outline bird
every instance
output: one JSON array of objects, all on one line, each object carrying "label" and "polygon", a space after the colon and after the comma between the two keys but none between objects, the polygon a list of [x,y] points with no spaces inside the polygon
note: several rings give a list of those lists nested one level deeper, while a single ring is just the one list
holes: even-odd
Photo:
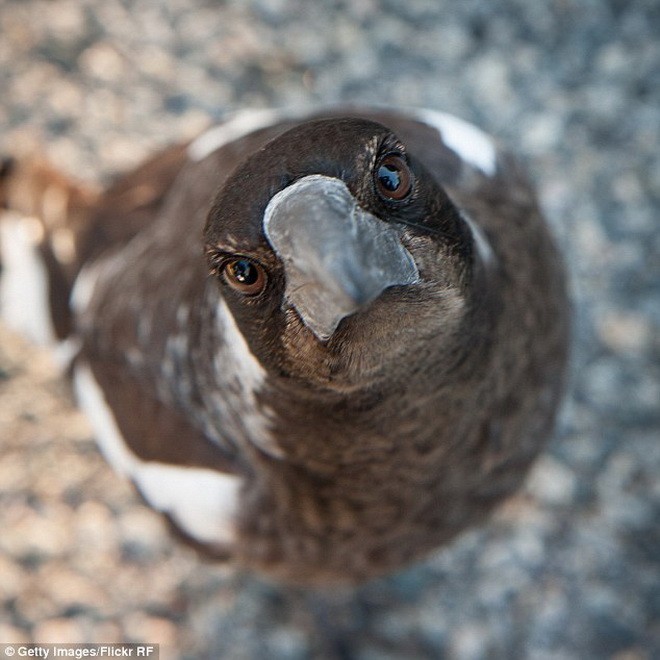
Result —
[{"label": "bird", "polygon": [[8,161],[2,166],[0,236],[0,306],[5,322],[52,347],[66,366],[79,406],[86,413],[103,455],[185,539],[213,557],[280,582],[298,585],[359,584],[416,563],[478,524],[521,487],[530,468],[552,434],[565,386],[570,340],[570,305],[563,257],[540,209],[535,189],[521,164],[481,129],[448,113],[418,108],[337,106],[308,110],[244,110],[188,141],[164,149],[102,190],[76,183],[47,165]]}]

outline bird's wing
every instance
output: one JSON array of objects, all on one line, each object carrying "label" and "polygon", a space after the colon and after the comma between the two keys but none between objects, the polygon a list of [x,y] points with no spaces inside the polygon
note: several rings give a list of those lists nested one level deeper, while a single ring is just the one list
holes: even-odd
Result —
[{"label": "bird's wing", "polygon": [[145,388],[122,368],[114,364],[100,361],[85,361],[79,358],[74,368],[74,384],[79,404],[89,419],[101,450],[108,461],[117,472],[131,479],[151,506],[167,515],[186,535],[217,550],[230,548],[234,537],[234,520],[238,495],[242,480],[221,448],[210,441],[173,408],[150,396]]}]

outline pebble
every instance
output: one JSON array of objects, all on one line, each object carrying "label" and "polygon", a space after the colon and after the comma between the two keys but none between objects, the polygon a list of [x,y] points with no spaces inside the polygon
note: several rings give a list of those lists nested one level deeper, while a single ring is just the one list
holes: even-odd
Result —
[{"label": "pebble", "polygon": [[161,555],[163,550],[170,542],[167,529],[161,516],[152,511],[140,509],[127,512],[120,520],[119,532],[121,535],[123,552],[129,556],[131,561],[139,562],[152,560]]},{"label": "pebble", "polygon": [[0,638],[4,644],[21,644],[29,642],[29,637],[26,632],[18,628],[0,621]]},{"label": "pebble", "polygon": [[77,508],[76,513],[74,534],[76,538],[76,544],[78,548],[84,548],[85,553],[103,554],[116,553],[119,543],[118,521],[110,509],[101,502],[91,501],[86,501]]},{"label": "pebble", "polygon": [[453,633],[450,647],[452,655],[463,660],[484,660],[488,657],[486,652],[488,636],[487,630],[483,626],[466,624]]},{"label": "pebble", "polygon": [[3,551],[15,556],[24,557],[35,555],[41,558],[54,557],[63,557],[71,547],[71,538],[68,532],[68,525],[70,521],[70,515],[64,506],[52,503],[45,505],[38,511],[27,505],[16,503],[8,507],[7,517],[12,523],[9,531],[4,533],[0,541],[0,547]]},{"label": "pebble", "polygon": [[0,555],[0,598],[2,602],[8,602],[18,597],[25,590],[27,582],[27,576],[25,570],[8,556],[4,556]]},{"label": "pebble", "polygon": [[631,312],[625,312],[621,310],[607,310],[596,320],[598,332],[603,344],[616,353],[642,354],[647,350],[653,335],[653,329],[647,318],[639,313]]},{"label": "pebble", "polygon": [[527,487],[528,492],[543,502],[550,505],[571,505],[576,491],[577,479],[573,471],[551,456],[544,455],[536,463],[527,481]]},{"label": "pebble", "polygon": [[161,644],[167,647],[174,647],[178,637],[176,626],[170,621],[161,617],[148,616],[141,613],[136,613],[126,619],[123,627],[123,631],[125,638],[137,642],[149,644]]},{"label": "pebble", "polygon": [[98,612],[107,611],[109,606],[108,598],[98,587],[90,576],[84,576],[70,568],[64,568],[54,562],[50,562],[38,570],[35,580],[46,585],[59,611],[70,611],[79,608]]},{"label": "pebble", "polygon": [[39,622],[35,628],[32,634],[35,643],[40,644],[80,644],[86,641],[84,629],[80,622],[74,618],[52,618]]}]

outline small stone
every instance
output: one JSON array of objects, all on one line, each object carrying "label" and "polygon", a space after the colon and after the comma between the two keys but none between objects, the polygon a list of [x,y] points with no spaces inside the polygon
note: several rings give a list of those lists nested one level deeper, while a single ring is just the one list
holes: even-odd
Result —
[{"label": "small stone", "polygon": [[162,517],[157,513],[147,509],[138,507],[126,513],[120,520],[120,532],[122,548],[129,558],[138,561],[143,561],[157,556],[169,543],[169,539]]},{"label": "small stone", "polygon": [[613,43],[602,48],[597,59],[597,67],[604,73],[612,75],[620,75],[629,66],[630,60],[630,54],[623,48],[621,44]]},{"label": "small stone", "polygon": [[0,643],[7,644],[14,644],[29,643],[29,637],[26,632],[18,628],[5,623],[0,622]]},{"label": "small stone", "polygon": [[644,648],[637,647],[620,651],[611,656],[609,660],[650,660],[649,653]]},{"label": "small stone", "polygon": [[30,507],[17,504],[14,512],[15,522],[2,537],[0,542],[2,547],[14,556],[20,556],[37,555],[43,557],[63,556],[71,546],[71,538],[68,531],[71,520],[71,513],[66,507],[52,502],[37,511]]},{"label": "small stone", "polygon": [[536,568],[542,564],[545,558],[544,546],[540,537],[531,530],[525,528],[521,528],[511,542],[516,563],[519,563],[526,567]]},{"label": "small stone", "polygon": [[51,7],[47,5],[45,6],[48,16],[48,21],[49,31],[61,39],[74,39],[78,37],[85,28],[84,6],[74,0],[59,0],[57,7]]},{"label": "small stone", "polygon": [[116,522],[107,506],[96,501],[90,501],[82,504],[77,510],[75,520],[75,534],[78,548],[84,549],[85,554],[96,553],[107,553],[115,551],[118,546],[118,528]]},{"label": "small stone", "polygon": [[505,59],[490,57],[483,57],[475,60],[469,77],[466,82],[472,85],[475,94],[481,97],[483,104],[490,107],[503,107],[503,103],[512,98],[513,94],[510,81],[510,69]]},{"label": "small stone", "polygon": [[35,628],[33,634],[34,642],[40,644],[55,644],[82,643],[86,641],[83,627],[76,619],[64,618],[53,618],[38,623]]},{"label": "small stone", "polygon": [[538,460],[529,476],[526,487],[528,492],[545,503],[553,505],[569,505],[573,500],[577,484],[576,474],[566,466],[550,456],[543,456]]},{"label": "small stone", "polygon": [[59,610],[47,590],[47,586],[31,583],[26,588],[18,597],[15,601],[14,606],[15,610],[22,620],[33,622],[39,621],[58,616]]},{"label": "small stone", "polygon": [[632,312],[626,313],[622,311],[608,311],[596,318],[598,333],[602,341],[615,352],[639,352],[645,349],[650,341],[652,334],[649,322],[642,316]]},{"label": "small stone", "polygon": [[452,657],[460,658],[462,660],[481,660],[488,657],[487,650],[488,631],[483,627],[475,623],[462,626],[453,632],[450,642],[450,646],[452,653]]},{"label": "small stone", "polygon": [[41,584],[47,585],[48,591],[61,610],[80,608],[99,610],[107,607],[108,600],[105,594],[87,578],[82,576],[65,566],[59,566],[54,561],[39,569],[38,579]]},{"label": "small stone", "polygon": [[[105,644],[116,644],[124,641],[124,637],[122,633],[121,628],[117,623],[110,621],[103,621],[97,623],[91,628],[88,643]],[[161,658],[160,660],[165,660]]]},{"label": "small stone", "polygon": [[[6,451],[0,461],[0,483],[5,494],[16,492],[28,487],[29,483],[25,461],[25,453],[18,451]],[[0,424],[4,421],[0,417]],[[3,426],[7,428],[8,424]]]},{"label": "small stone", "polygon": [[141,613],[137,613],[127,618],[124,625],[124,633],[126,639],[133,640],[150,644],[159,644],[163,646],[172,648],[175,647],[178,639],[178,633],[176,625],[171,621],[161,617],[147,616]]},{"label": "small stone", "polygon": [[523,127],[522,138],[527,151],[531,153],[540,155],[556,149],[557,144],[562,140],[563,136],[564,127],[562,119],[554,113],[547,113],[534,116],[528,120]]},{"label": "small stone", "polygon": [[80,58],[79,64],[84,71],[98,79],[104,81],[110,81],[119,79],[123,74],[125,69],[123,59],[114,47],[109,43],[102,42],[92,46],[83,52]]},{"label": "small stone", "polygon": [[[0,601],[7,601],[17,597],[24,591],[27,580],[27,575],[23,568],[14,561],[11,561],[9,557],[0,555]],[[0,636],[0,642],[4,641],[1,634]]]},{"label": "small stone", "polygon": [[84,101],[84,95],[81,89],[69,81],[65,80],[55,88],[49,96],[48,102],[53,111],[62,115],[74,113],[77,109]]}]

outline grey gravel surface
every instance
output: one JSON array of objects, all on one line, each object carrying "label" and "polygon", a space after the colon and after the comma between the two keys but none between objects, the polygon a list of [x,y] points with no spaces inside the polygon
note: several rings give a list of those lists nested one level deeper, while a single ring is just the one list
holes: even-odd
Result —
[{"label": "grey gravel surface", "polygon": [[357,658],[361,660],[417,658],[481,659],[491,658],[652,660],[660,655],[660,4],[651,0],[462,1],[434,0],[380,1],[236,0],[0,0],[0,149],[18,154],[36,148],[70,175],[102,183],[162,145],[191,136],[227,112],[246,107],[298,107],[346,101],[425,106],[452,112],[478,124],[526,160],[571,267],[576,315],[573,383],[555,440],[537,464],[524,489],[484,527],[470,532],[423,564],[351,592],[309,593],[282,589],[203,561],[171,538],[165,526],[102,461],[62,379],[47,356],[0,327],[0,641],[158,641],[166,658]]}]

